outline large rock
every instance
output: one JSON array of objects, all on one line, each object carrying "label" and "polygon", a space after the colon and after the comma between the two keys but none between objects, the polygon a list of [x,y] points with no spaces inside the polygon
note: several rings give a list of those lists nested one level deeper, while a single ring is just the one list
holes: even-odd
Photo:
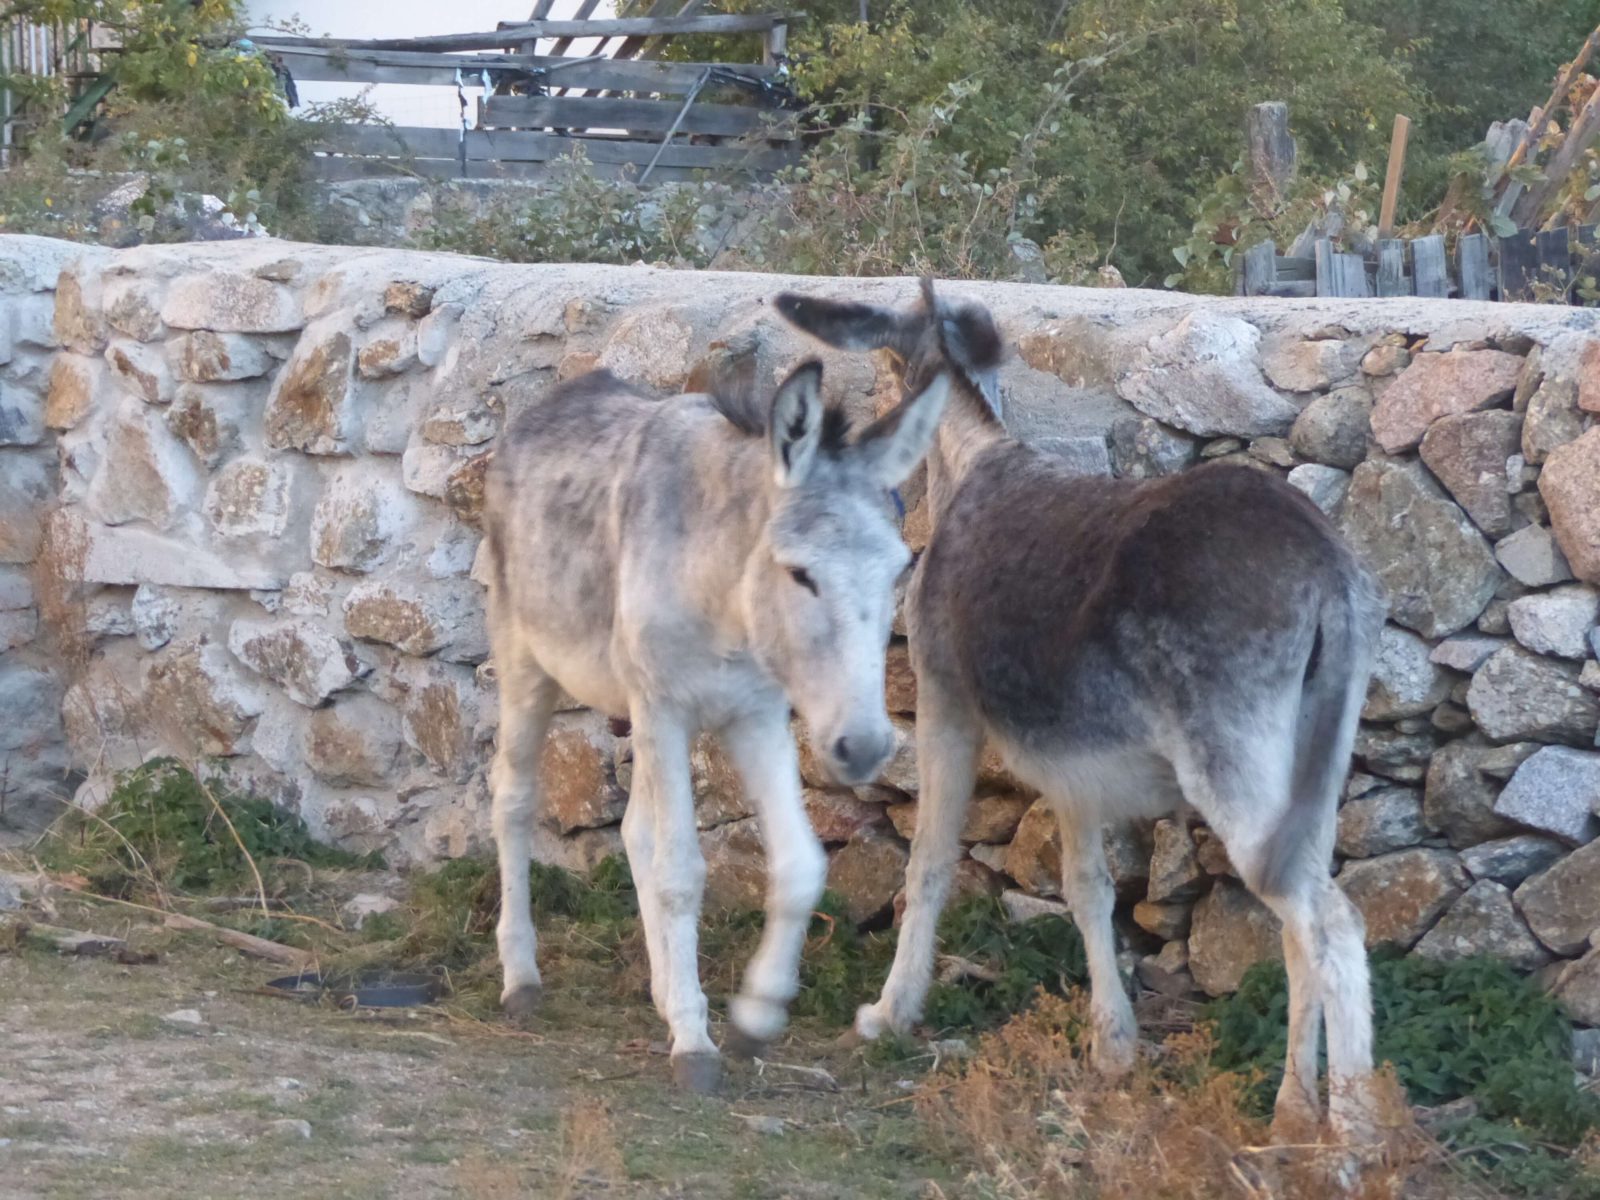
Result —
[{"label": "large rock", "polygon": [[1516,640],[1533,652],[1577,660],[1588,658],[1588,639],[1600,615],[1600,592],[1586,585],[1577,584],[1522,597],[1511,602],[1508,609],[1509,621]]},{"label": "large rock", "polygon": [[359,584],[344,598],[345,629],[356,638],[392,645],[406,653],[421,656],[436,654],[449,661],[476,663],[488,658],[488,647],[483,590],[469,579],[457,578],[424,584],[393,581],[372,581]]},{"label": "large rock", "polygon": [[1600,583],[1600,426],[1583,434],[1580,438],[1553,451],[1539,477],[1539,490],[1549,508],[1550,521],[1561,549],[1577,578],[1593,583]]},{"label": "large rock", "polygon": [[1494,804],[1494,812],[1523,826],[1559,837],[1573,844],[1584,844],[1600,834],[1600,822],[1593,811],[1600,802],[1600,754],[1551,745],[1539,750],[1520,765]]},{"label": "large rock", "polygon": [[1150,903],[1164,905],[1193,900],[1203,889],[1207,877],[1198,864],[1194,842],[1189,830],[1183,822],[1174,820],[1159,820],[1154,825],[1152,854],[1150,859],[1147,898]]},{"label": "large rock", "polygon": [[1405,950],[1414,945],[1467,888],[1470,883],[1455,854],[1430,848],[1412,848],[1374,858],[1350,861],[1339,873],[1336,881],[1363,916],[1367,947],[1392,946]]},{"label": "large rock", "polygon": [[1532,740],[1585,746],[1592,744],[1600,718],[1600,701],[1579,684],[1580,667],[1533,654],[1516,645],[1497,652],[1474,674],[1467,699],[1475,724],[1494,741]]},{"label": "large rock", "polygon": [[177,752],[188,755],[238,755],[249,750],[248,736],[252,719],[262,711],[263,701],[257,689],[234,667],[232,658],[222,646],[205,640],[193,640],[173,646],[148,662],[145,673],[144,700],[158,731]]},{"label": "large rock", "polygon": [[1543,870],[1565,855],[1570,847],[1555,839],[1531,834],[1521,834],[1486,842],[1461,851],[1461,862],[1473,879],[1490,879],[1509,888],[1515,888],[1531,875]]},{"label": "large rock", "polygon": [[1061,895],[1061,850],[1058,823],[1047,802],[1039,799],[1026,811],[1006,852],[1004,871],[1031,895],[1052,897]]},{"label": "large rock", "polygon": [[1286,478],[1289,485],[1304,493],[1329,519],[1337,519],[1341,507],[1349,491],[1351,480],[1350,474],[1337,468],[1314,463],[1305,463],[1290,470]]},{"label": "large rock", "polygon": [[114,526],[141,519],[162,530],[172,525],[181,513],[196,507],[203,483],[193,460],[157,414],[141,405],[123,409],[113,420],[107,434],[104,455],[87,491],[88,510],[103,523]]},{"label": "large rock", "polygon": [[207,488],[203,509],[213,529],[224,538],[279,540],[287,534],[295,501],[297,473],[291,459],[236,458],[214,476]]},{"label": "large rock", "polygon": [[160,315],[166,325],[183,330],[210,330],[227,333],[276,333],[293,332],[303,327],[305,319],[300,303],[292,291],[269,280],[219,269],[209,269],[204,272],[179,277],[168,289]]},{"label": "large rock", "polygon": [[1503,638],[1468,633],[1454,636],[1439,643],[1430,653],[1430,661],[1445,668],[1469,674],[1476,671],[1482,664],[1509,643]]},{"label": "large rock", "polygon": [[1513,905],[1511,894],[1500,883],[1482,879],[1462,894],[1433,928],[1416,945],[1414,954],[1442,962],[1477,956],[1493,957],[1520,971],[1535,971],[1550,961],[1551,955],[1533,936]]},{"label": "large rock", "polygon": [[98,354],[104,349],[108,335],[106,323],[100,308],[101,292],[97,272],[80,265],[77,269],[62,270],[56,285],[53,324],[54,337],[62,346],[81,354]]},{"label": "large rock", "polygon": [[616,777],[614,762],[615,741],[598,718],[590,714],[579,714],[550,732],[542,753],[543,818],[565,835],[577,829],[599,827],[617,822],[622,816],[629,798]]},{"label": "large rock", "polygon": [[1574,579],[1571,570],[1552,532],[1542,525],[1534,524],[1510,534],[1495,545],[1495,557],[1517,582],[1529,587],[1545,587]]},{"label": "large rock", "polygon": [[1384,788],[1345,802],[1338,815],[1336,849],[1339,854],[1353,858],[1373,857],[1419,844],[1426,834],[1422,805],[1417,792],[1408,788]]},{"label": "large rock", "polygon": [[64,431],[74,428],[92,412],[105,387],[104,379],[106,368],[103,360],[62,351],[52,361],[43,419],[45,426],[53,430]]},{"label": "large rock", "polygon": [[1242,886],[1221,879],[1194,907],[1189,938],[1189,966],[1197,985],[1211,997],[1235,991],[1246,970],[1259,961],[1282,959],[1281,925],[1276,916]]},{"label": "large rock", "polygon": [[173,339],[167,345],[167,356],[179,378],[191,382],[235,381],[260,377],[272,371],[279,363],[268,346],[259,340],[238,334],[195,331]]},{"label": "large rock", "polygon": [[[975,796],[968,803],[960,836],[964,844],[1006,845],[1012,841],[1030,804],[1028,798],[1012,793]],[[915,803],[892,805],[888,811],[888,816],[898,834],[908,839],[914,836],[919,806]]]},{"label": "large rock", "polygon": [[1465,847],[1516,832],[1515,823],[1495,812],[1494,805],[1503,781],[1537,748],[1532,742],[1501,746],[1484,746],[1463,739],[1448,743],[1435,753],[1428,766],[1424,799],[1424,816],[1428,830],[1444,835],[1455,848]]},{"label": "large rock", "polygon": [[764,907],[766,878],[766,860],[757,818],[721,824],[700,834],[700,844],[706,867],[704,907],[712,915],[758,910]]},{"label": "large rock", "polygon": [[145,403],[159,405],[169,403],[174,394],[174,382],[168,362],[158,348],[120,339],[110,343],[105,353],[105,359],[109,365],[111,377],[119,383],[125,391]]},{"label": "large rock", "polygon": [[1381,447],[1390,454],[1417,447],[1432,423],[1442,418],[1489,408],[1512,395],[1524,362],[1519,356],[1495,350],[1467,350],[1417,355],[1375,403],[1371,418],[1372,433]]},{"label": "large rock", "polygon": [[167,426],[207,469],[214,469],[243,445],[254,428],[264,402],[265,382],[243,384],[180,384],[165,417]]},{"label": "large rock", "polygon": [[328,486],[313,515],[311,531],[312,556],[317,565],[358,573],[369,572],[391,560],[399,540],[406,535],[416,519],[416,504],[390,472],[371,462],[355,464],[339,473]]},{"label": "large rock", "polygon": [[1436,749],[1437,739],[1426,726],[1415,732],[1405,732],[1398,728],[1362,725],[1358,730],[1353,754],[1372,774],[1403,783],[1417,782],[1423,778],[1428,764]]},{"label": "large rock", "polygon": [[402,715],[402,732],[407,744],[420,753],[438,774],[461,783],[484,765],[485,747],[492,730],[482,724],[482,700],[471,668],[430,659],[403,659],[380,674],[373,692],[398,707]]},{"label": "large rock", "polygon": [[1378,721],[1393,721],[1429,712],[1448,697],[1451,687],[1449,678],[1430,659],[1430,644],[1407,630],[1386,623],[1381,631],[1366,700],[1361,714],[1364,719]]},{"label": "large rock", "polygon": [[1286,391],[1308,393],[1323,392],[1357,375],[1365,348],[1359,344],[1333,339],[1313,340],[1282,340],[1263,351],[1261,362],[1263,371],[1274,386]]},{"label": "large rock", "polygon": [[280,686],[295,702],[311,708],[326,702],[332,695],[353,685],[366,671],[352,646],[313,620],[302,618],[283,620],[241,618],[234,621],[229,630],[228,645],[234,655],[253,670]]},{"label": "large rock", "polygon": [[87,525],[69,513],[62,513],[52,523],[52,529],[62,529],[81,548],[82,576],[86,582],[121,585],[149,584],[227,590],[272,590],[282,587],[288,574],[270,563],[254,562],[235,552],[225,558],[193,543],[193,539],[177,536],[168,537],[139,527]]},{"label": "large rock", "polygon": [[1507,461],[1519,450],[1522,416],[1506,411],[1484,411],[1443,418],[1432,424],[1421,442],[1420,456],[1428,467],[1484,533],[1496,538],[1510,531],[1512,520],[1511,490],[1508,486]]},{"label": "large rock", "polygon": [[837,845],[848,841],[863,829],[882,827],[890,818],[884,805],[860,798],[849,789],[835,788],[826,789],[806,788],[803,797],[805,810],[814,832],[827,845]]},{"label": "large rock", "polygon": [[1579,848],[1544,871],[1527,879],[1514,893],[1518,907],[1535,935],[1555,953],[1565,957],[1582,952],[1595,932],[1600,929],[1600,839]]},{"label": "large rock", "polygon": [[1126,417],[1113,423],[1109,437],[1109,448],[1113,474],[1123,478],[1146,479],[1176,474],[1193,464],[1197,455],[1197,445],[1192,437],[1173,430],[1150,418]]},{"label": "large rock", "polygon": [[327,784],[348,787],[380,787],[391,782],[406,764],[407,749],[402,737],[400,716],[393,707],[369,694],[356,693],[312,712],[306,720],[304,758],[310,771]]},{"label": "large rock", "polygon": [[850,918],[859,924],[875,922],[889,911],[902,884],[909,855],[904,843],[892,834],[869,827],[859,831],[840,849],[832,855],[828,869],[828,887],[840,897]]},{"label": "large rock", "polygon": [[293,449],[315,454],[347,454],[359,432],[352,393],[352,349],[349,335],[339,329],[316,338],[308,334],[299,341],[292,357],[276,378],[265,414],[265,428],[268,445],[276,449]]},{"label": "large rock", "polygon": [[1373,400],[1365,387],[1345,387],[1312,400],[1296,419],[1289,435],[1291,445],[1297,454],[1315,463],[1350,470],[1366,458]]},{"label": "large rock", "polygon": [[1387,597],[1393,620],[1429,638],[1443,637],[1473,623],[1495,593],[1502,575],[1489,546],[1460,509],[1440,489],[1419,463],[1372,459],[1356,468],[1342,514],[1341,529],[1359,556],[1378,577]]},{"label": "large rock", "polygon": [[1584,430],[1584,418],[1579,410],[1577,389],[1570,381],[1547,378],[1530,398],[1521,437],[1522,454],[1528,463],[1539,464],[1546,462],[1551,452],[1578,437]]},{"label": "large rock", "polygon": [[601,354],[600,365],[626,381],[643,384],[667,392],[677,391],[688,376],[693,328],[679,313],[670,309],[647,309],[631,312],[618,323]]},{"label": "large rock", "polygon": [[1256,361],[1261,332],[1241,318],[1223,315],[1207,309],[1194,309],[1170,329],[1150,339],[1116,383],[1117,393],[1147,416],[1197,435],[1249,437],[1286,434],[1299,414],[1298,408],[1266,384]]},{"label": "large rock", "polygon": [[[1576,962],[1565,967],[1557,977],[1550,993],[1571,1020],[1586,1026],[1600,1025],[1600,948],[1595,948]],[[1590,1062],[1595,1061],[1591,1053]]]}]

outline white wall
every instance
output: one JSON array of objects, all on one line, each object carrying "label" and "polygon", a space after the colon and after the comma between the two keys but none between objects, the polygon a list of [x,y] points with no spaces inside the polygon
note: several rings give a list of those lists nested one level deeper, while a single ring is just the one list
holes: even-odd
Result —
[{"label": "white wall", "polygon": [[[311,27],[311,36],[362,38],[421,36],[495,29],[497,22],[527,19],[536,0],[380,0],[252,0],[245,6],[255,33],[267,33],[269,23],[297,17]],[[454,88],[433,86],[380,85],[373,88],[369,97],[381,114],[398,125],[455,127],[460,121],[460,106]],[[297,85],[302,102],[324,101],[357,95],[361,86],[314,82]],[[582,0],[556,0],[551,13],[552,19],[571,19]],[[614,0],[603,0],[593,15],[597,18],[614,16]],[[576,43],[568,53],[592,53],[593,41]],[[469,89],[468,106],[474,98]]]}]

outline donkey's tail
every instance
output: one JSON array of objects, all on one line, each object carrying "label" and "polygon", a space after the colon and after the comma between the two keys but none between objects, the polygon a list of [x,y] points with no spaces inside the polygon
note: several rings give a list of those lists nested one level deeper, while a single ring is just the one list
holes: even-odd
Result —
[{"label": "donkey's tail", "polygon": [[1315,638],[1302,685],[1296,729],[1290,803],[1266,846],[1259,888],[1267,894],[1280,895],[1299,878],[1326,873],[1333,848],[1339,797],[1347,774],[1385,609],[1374,579],[1345,550],[1339,585],[1330,590],[1320,609]]}]

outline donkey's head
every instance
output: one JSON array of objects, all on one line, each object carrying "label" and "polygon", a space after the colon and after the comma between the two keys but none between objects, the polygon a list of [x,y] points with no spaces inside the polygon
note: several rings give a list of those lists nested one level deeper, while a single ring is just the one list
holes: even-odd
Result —
[{"label": "donkey's head", "polygon": [[911,559],[898,533],[890,492],[911,473],[931,445],[948,392],[948,376],[936,372],[914,395],[852,437],[841,412],[822,403],[820,363],[803,364],[778,388],[764,422],[772,472],[770,515],[743,577],[743,600],[755,656],[782,684],[809,728],[818,757],[842,785],[872,780],[893,751],[894,735],[885,712],[884,671],[896,586]]},{"label": "donkey's head", "polygon": [[924,277],[918,302],[902,310],[858,303],[834,301],[796,293],[782,293],[774,305],[789,322],[827,344],[841,349],[867,351],[881,349],[890,350],[902,380],[903,395],[912,395],[939,372],[949,370],[957,389],[976,403],[976,410],[998,422],[1003,419],[997,375],[1003,356],[1003,341],[991,314],[980,303],[936,297],[932,280]]}]

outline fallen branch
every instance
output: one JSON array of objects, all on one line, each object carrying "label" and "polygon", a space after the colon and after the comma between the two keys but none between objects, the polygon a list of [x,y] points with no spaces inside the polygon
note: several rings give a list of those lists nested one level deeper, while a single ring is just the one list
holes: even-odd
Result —
[{"label": "fallen branch", "polygon": [[194,917],[176,913],[165,913],[164,924],[169,929],[207,933],[222,942],[250,955],[298,968],[309,966],[316,958],[311,952],[288,946],[239,931],[223,927]]}]

